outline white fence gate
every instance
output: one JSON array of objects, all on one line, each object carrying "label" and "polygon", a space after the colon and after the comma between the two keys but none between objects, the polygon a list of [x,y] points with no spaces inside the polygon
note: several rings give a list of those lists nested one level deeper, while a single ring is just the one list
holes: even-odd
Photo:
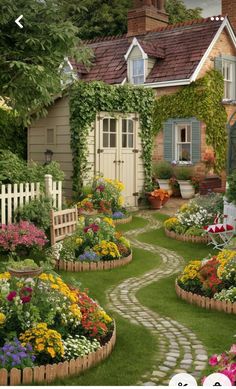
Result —
[{"label": "white fence gate", "polygon": [[45,194],[40,189],[40,183],[24,183],[16,184],[0,185],[0,224],[10,224],[14,222],[14,213],[17,208],[35,199],[37,199],[44,195],[52,198],[53,202],[53,206],[59,210],[61,210],[62,204],[62,181],[54,182],[51,175],[45,175]]},{"label": "white fence gate", "polygon": [[227,223],[234,226],[236,230],[236,206],[232,203],[228,203],[225,198],[224,200],[224,215],[227,216],[226,221],[227,219]]}]

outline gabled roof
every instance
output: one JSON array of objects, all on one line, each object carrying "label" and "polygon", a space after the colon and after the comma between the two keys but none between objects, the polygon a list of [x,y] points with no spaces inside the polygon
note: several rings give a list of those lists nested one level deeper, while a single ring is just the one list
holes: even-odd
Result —
[{"label": "gabled roof", "polygon": [[[161,83],[178,80],[182,81],[187,80],[193,80],[205,57],[218,35],[226,26],[235,42],[235,37],[229,23],[227,18],[219,17],[215,18],[208,18],[190,21],[173,25],[169,25],[147,33],[147,34],[135,38],[144,51],[148,56],[157,58],[155,64],[146,80],[146,84]],[[119,36],[117,37],[109,37],[86,42],[88,47],[92,49],[94,53],[94,60],[90,69],[86,71],[82,66],[76,65],[77,70],[81,79],[88,81],[100,80],[110,84],[119,84],[123,82],[127,75],[127,62],[125,59],[125,55],[131,47],[133,39],[125,36]]]}]

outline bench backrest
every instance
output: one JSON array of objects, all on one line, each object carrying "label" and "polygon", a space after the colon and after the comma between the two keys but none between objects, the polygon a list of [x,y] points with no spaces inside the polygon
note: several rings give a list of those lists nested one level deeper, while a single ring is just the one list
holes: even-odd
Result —
[{"label": "bench backrest", "polygon": [[50,214],[51,222],[50,230],[51,238],[51,245],[53,245],[57,242],[62,240],[67,236],[72,234],[76,229],[78,221],[78,212],[77,207],[73,208],[64,210],[56,211],[51,210]]}]

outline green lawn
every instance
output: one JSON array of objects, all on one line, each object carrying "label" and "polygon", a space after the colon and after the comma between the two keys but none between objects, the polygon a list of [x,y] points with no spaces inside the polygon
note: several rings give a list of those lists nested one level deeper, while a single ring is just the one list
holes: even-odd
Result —
[{"label": "green lawn", "polygon": [[[233,341],[233,336],[235,332],[235,316],[213,311],[208,311],[182,301],[176,296],[174,288],[175,275],[153,283],[138,292],[138,297],[142,304],[159,313],[172,318],[187,326],[198,336],[210,354],[215,352],[220,353],[229,347]],[[78,377],[57,381],[56,384],[67,385],[135,385],[152,364],[154,356],[153,339],[151,335],[145,328],[131,324],[116,314],[112,314],[117,323],[118,334],[116,347],[112,354],[107,360]],[[142,250],[133,249],[134,259],[130,265],[122,268],[100,272],[71,273],[61,272],[63,279],[70,283],[75,282],[81,284],[81,288],[89,288],[91,296],[95,298],[106,308],[106,291],[129,277],[140,275],[153,268],[158,267],[161,259]],[[140,235],[139,239],[144,242],[153,243],[172,250],[184,257],[187,262],[193,259],[201,259],[214,251],[209,246],[176,241],[165,236],[163,228]],[[132,223],[118,227],[123,231],[145,226],[147,222],[141,218],[135,216]],[[156,218],[161,221],[165,220],[166,216],[155,214]]]}]

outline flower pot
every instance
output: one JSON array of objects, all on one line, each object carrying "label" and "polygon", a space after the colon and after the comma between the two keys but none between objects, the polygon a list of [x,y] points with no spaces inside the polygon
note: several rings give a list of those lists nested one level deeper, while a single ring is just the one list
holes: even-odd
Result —
[{"label": "flower pot", "polygon": [[164,205],[169,199],[170,198],[166,197],[162,200],[162,206],[164,206]]},{"label": "flower pot", "polygon": [[162,206],[162,202],[160,198],[151,196],[149,194],[148,199],[148,200],[150,204],[151,209],[160,209]]},{"label": "flower pot", "polygon": [[179,186],[180,184],[180,189],[181,195],[183,199],[189,199],[193,198],[195,194],[195,190],[192,185],[190,180],[186,181],[182,180],[178,180]]},{"label": "flower pot", "polygon": [[158,183],[160,187],[160,189],[167,190],[169,195],[170,196],[171,196],[173,192],[172,188],[170,184],[170,180],[168,179],[157,179]]},{"label": "flower pot", "polygon": [[42,268],[40,267],[36,269],[26,269],[28,268],[22,269],[17,269],[7,268],[7,271],[12,275],[10,276],[21,278],[25,278],[30,277],[32,278],[37,276],[41,274],[42,272]]}]

